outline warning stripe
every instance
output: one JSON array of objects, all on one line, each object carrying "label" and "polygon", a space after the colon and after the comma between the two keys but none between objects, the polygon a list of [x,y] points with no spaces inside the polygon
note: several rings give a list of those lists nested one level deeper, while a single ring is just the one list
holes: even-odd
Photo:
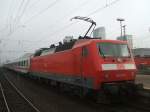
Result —
[{"label": "warning stripe", "polygon": [[102,70],[126,70],[129,69],[127,70],[132,69],[136,69],[135,64],[102,64]]}]

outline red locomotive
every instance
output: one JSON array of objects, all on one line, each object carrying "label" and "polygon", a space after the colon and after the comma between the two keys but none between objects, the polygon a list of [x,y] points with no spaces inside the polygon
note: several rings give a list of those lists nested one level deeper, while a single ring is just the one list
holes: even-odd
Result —
[{"label": "red locomotive", "polygon": [[[57,46],[51,44],[50,48],[44,48],[37,50],[33,56],[19,62],[9,63],[5,65],[10,68],[18,71],[22,71],[22,68],[24,73],[28,73],[28,75],[32,75],[36,77],[40,77],[54,81],[60,84],[67,84],[76,87],[82,88],[84,93],[91,91],[95,91],[99,93],[99,91],[113,91],[118,92],[120,88],[127,88],[126,91],[128,91],[128,87],[134,85],[135,76],[136,72],[136,69],[133,57],[130,49],[125,41],[113,40],[103,40],[96,38],[89,38],[87,35],[90,29],[89,29],[85,36],[78,39],[77,40],[73,39],[69,42],[61,43]],[[75,17],[75,19],[81,19],[92,23],[91,27],[96,24],[94,21],[88,18]]]}]

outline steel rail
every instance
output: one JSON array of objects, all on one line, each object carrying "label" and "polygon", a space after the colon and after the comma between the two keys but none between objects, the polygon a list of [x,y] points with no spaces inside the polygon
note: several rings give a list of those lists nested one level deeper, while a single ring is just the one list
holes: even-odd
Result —
[{"label": "steel rail", "polygon": [[35,110],[37,111],[35,112],[40,112],[40,110],[36,107],[35,107],[33,103],[30,103],[32,102],[28,100],[23,94],[19,89],[18,91],[18,88],[5,76],[4,76],[9,83],[16,91],[25,101],[27,101],[30,106]]},{"label": "steel rail", "polygon": [[140,90],[139,89],[138,94],[136,97],[138,98],[135,98],[131,100],[130,100],[127,102],[125,102],[125,105],[130,106],[132,108],[134,108],[140,110],[146,111],[150,111],[150,91],[143,89],[144,90]]},{"label": "steel rail", "polygon": [[5,104],[6,107],[8,112],[10,112],[10,110],[7,102],[6,97],[4,93],[3,87],[2,86],[0,82],[0,87],[2,94]]},{"label": "steel rail", "polygon": [[141,103],[140,105],[135,103],[134,105],[134,101],[131,105],[131,103],[127,103],[126,105],[131,108],[143,111],[148,111],[149,112],[150,110],[150,109],[147,105],[146,107],[144,103],[143,105],[145,106],[141,106]]}]

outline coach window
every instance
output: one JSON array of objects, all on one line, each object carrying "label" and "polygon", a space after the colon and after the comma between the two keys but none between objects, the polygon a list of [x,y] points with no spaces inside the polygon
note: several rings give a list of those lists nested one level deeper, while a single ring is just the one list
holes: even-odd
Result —
[{"label": "coach window", "polygon": [[27,66],[29,66],[29,61],[27,59]]},{"label": "coach window", "polygon": [[27,66],[27,60],[25,60],[25,66]]},{"label": "coach window", "polygon": [[25,61],[23,61],[23,66],[25,66]]},{"label": "coach window", "polygon": [[24,66],[26,66],[26,59],[24,62]]},{"label": "coach window", "polygon": [[86,55],[87,57],[89,53],[87,47],[83,47],[82,50],[82,56],[86,57]]},{"label": "coach window", "polygon": [[24,62],[24,66],[26,66],[25,60]]},{"label": "coach window", "polygon": [[26,66],[28,66],[28,59],[26,62]]}]

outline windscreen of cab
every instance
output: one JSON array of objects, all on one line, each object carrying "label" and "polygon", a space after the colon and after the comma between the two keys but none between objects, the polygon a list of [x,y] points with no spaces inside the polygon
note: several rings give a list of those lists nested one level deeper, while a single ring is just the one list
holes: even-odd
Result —
[{"label": "windscreen of cab", "polygon": [[108,42],[110,43],[106,42],[102,42],[104,43],[99,43],[97,44],[99,51],[100,55],[104,57],[130,57],[130,53],[128,47],[128,45],[126,44],[112,43]]}]

